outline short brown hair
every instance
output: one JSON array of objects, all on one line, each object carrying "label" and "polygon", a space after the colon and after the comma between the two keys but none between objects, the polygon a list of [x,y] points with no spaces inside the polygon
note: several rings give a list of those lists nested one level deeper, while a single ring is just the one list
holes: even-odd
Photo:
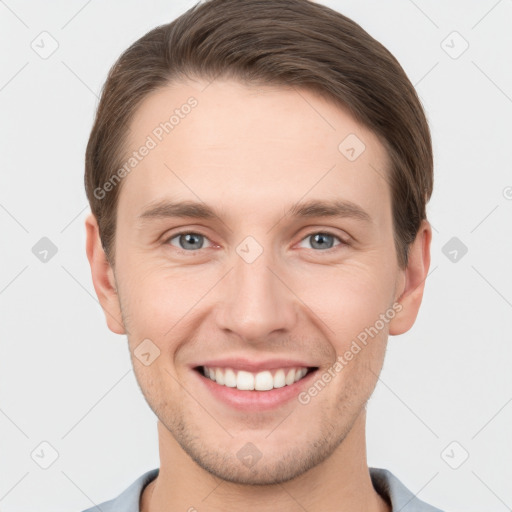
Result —
[{"label": "short brown hair", "polygon": [[137,108],[149,93],[181,79],[197,77],[210,81],[220,76],[251,84],[283,85],[310,89],[348,110],[356,120],[376,134],[386,149],[390,163],[387,174],[392,200],[394,239],[400,268],[407,266],[409,246],[415,239],[422,220],[426,218],[426,205],[433,191],[433,158],[430,131],[420,100],[402,67],[389,51],[352,20],[326,6],[307,0],[207,0],[198,3],[172,22],[153,29],[130,46],[111,68],[104,86],[86,151],[85,186],[91,209],[98,222],[101,241],[109,261],[113,264],[116,217],[116,209],[121,183],[100,199],[95,192],[112,177],[121,164],[129,124]]}]

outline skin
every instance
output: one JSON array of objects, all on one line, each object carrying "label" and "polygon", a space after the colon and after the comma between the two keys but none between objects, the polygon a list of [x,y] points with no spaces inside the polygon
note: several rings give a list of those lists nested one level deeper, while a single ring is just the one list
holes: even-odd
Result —
[{"label": "skin", "polygon": [[[382,367],[388,337],[410,330],[417,316],[430,263],[431,226],[424,220],[410,249],[408,268],[399,269],[393,239],[391,198],[386,178],[387,154],[379,139],[342,109],[310,91],[267,86],[257,87],[220,79],[210,84],[199,80],[170,85],[153,93],[140,105],[132,121],[128,147],[133,150],[139,147],[156,126],[193,95],[199,105],[123,179],[118,205],[115,268],[110,265],[101,247],[96,220],[91,214],[86,220],[87,250],[94,286],[112,332],[127,335],[136,378],[148,403],[158,418],[160,474],[145,490],[141,499],[142,510],[257,511],[387,511],[390,505],[373,489],[366,459],[366,406]],[[239,412],[216,400],[189,367],[192,363],[228,356],[297,358],[319,367],[319,376],[348,350],[353,339],[399,301],[403,309],[305,406],[294,399],[272,412]],[[292,204],[312,200],[343,199],[357,204],[371,216],[371,223],[352,218],[317,217],[305,220],[284,214]],[[152,201],[163,199],[201,201],[218,209],[220,216],[212,219],[166,218],[141,220],[137,218]],[[337,149],[341,141],[353,132],[367,147],[355,161],[350,161]],[[252,264],[241,258],[235,248],[249,235],[264,249]],[[148,367],[133,355],[143,339],[150,339],[161,353]],[[262,453],[261,459],[249,469],[235,455],[249,441]],[[182,231],[199,234],[199,248],[175,235]],[[332,233],[318,248],[313,235],[324,232]]]}]

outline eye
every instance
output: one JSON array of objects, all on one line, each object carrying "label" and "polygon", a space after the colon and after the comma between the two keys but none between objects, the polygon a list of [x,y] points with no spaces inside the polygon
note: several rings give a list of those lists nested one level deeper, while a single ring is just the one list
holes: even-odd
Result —
[{"label": "eye", "polygon": [[338,240],[340,243],[336,245],[348,245],[348,243],[344,241],[339,237],[333,234],[326,232],[317,232],[307,235],[301,242],[301,244],[310,239],[312,248],[317,249],[324,250],[328,250],[334,247],[334,240]]},{"label": "eye", "polygon": [[[204,248],[204,241],[209,239],[207,237],[201,234],[193,232],[184,232],[173,235],[165,242],[180,249],[191,251]],[[178,246],[172,241],[177,239]]]},{"label": "eye", "polygon": [[[195,232],[182,232],[174,235],[166,240],[167,243],[179,249],[191,252],[205,248],[205,243],[206,240],[210,245],[206,246],[207,247],[211,247],[211,242],[209,240],[206,236]],[[303,243],[309,240],[313,249],[317,249],[323,251],[331,249],[339,245],[347,245],[349,244],[336,235],[326,232],[315,232],[308,235],[300,242],[302,248],[303,247]],[[336,239],[339,243],[335,244]]]}]

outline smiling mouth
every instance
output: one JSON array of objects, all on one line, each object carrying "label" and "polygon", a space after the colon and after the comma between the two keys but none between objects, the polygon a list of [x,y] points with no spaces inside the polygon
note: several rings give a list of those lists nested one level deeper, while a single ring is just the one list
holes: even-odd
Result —
[{"label": "smiling mouth", "polygon": [[199,366],[193,369],[202,375],[202,376],[211,380],[222,386],[234,388],[245,391],[267,391],[278,388],[290,386],[304,378],[307,375],[318,369],[318,367],[307,367],[279,368],[257,372],[251,372],[229,368],[216,368],[203,366]]}]

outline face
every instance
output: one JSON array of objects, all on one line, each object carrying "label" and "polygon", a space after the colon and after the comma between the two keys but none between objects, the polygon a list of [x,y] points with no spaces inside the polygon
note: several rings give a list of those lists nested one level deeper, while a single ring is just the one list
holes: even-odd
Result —
[{"label": "face", "polygon": [[[393,239],[391,200],[387,177],[387,155],[378,138],[338,107],[307,90],[248,86],[228,81],[178,83],[151,94],[139,107],[131,125],[127,157],[143,145],[152,146],[123,179],[118,205],[114,271],[108,270],[115,292],[99,291],[111,330],[127,334],[135,373],[144,396],[166,430],[198,465],[219,478],[241,483],[277,483],[302,474],[333,454],[364,414],[365,405],[374,388],[381,369],[388,335],[412,326],[419,302],[400,314],[396,303],[408,283],[407,272],[399,269]],[[175,109],[180,109],[172,129],[164,124]]]}]

